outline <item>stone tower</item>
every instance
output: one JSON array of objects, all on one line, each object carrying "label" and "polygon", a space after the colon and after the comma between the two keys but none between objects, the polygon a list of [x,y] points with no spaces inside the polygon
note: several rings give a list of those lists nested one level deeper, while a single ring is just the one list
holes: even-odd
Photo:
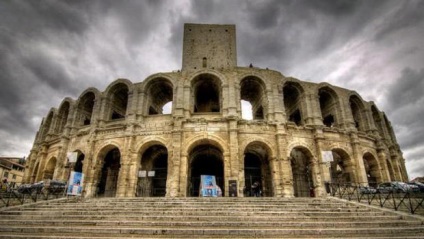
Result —
[{"label": "stone tower", "polygon": [[216,25],[194,24],[185,24],[184,27],[183,52],[183,56],[182,69],[185,71],[194,71],[202,69],[226,69],[236,67],[237,65],[236,38],[235,25]]}]

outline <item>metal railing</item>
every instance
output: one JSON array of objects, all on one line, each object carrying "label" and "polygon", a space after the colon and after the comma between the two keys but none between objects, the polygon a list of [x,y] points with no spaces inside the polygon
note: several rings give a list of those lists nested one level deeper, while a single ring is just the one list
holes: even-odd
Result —
[{"label": "metal railing", "polygon": [[33,188],[3,187],[0,191],[0,207],[6,207],[18,205],[22,205],[28,203],[36,202],[42,200],[48,200],[60,198],[66,196],[66,187],[51,187],[45,186],[43,187]]},{"label": "metal railing", "polygon": [[351,201],[355,201],[369,205],[373,205],[395,210],[396,211],[402,211],[407,212],[413,214],[424,215],[424,192],[419,192],[409,191],[404,192],[395,190],[382,192],[375,188],[365,186],[361,186],[364,184],[349,184],[327,183],[326,187],[327,191],[332,196],[337,197]]}]

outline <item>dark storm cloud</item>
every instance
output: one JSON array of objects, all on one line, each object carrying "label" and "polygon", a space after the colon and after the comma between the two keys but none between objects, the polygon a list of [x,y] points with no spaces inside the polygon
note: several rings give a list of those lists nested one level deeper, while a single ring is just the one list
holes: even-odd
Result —
[{"label": "dark storm cloud", "polygon": [[[404,1],[402,5],[395,11],[390,15],[391,19],[387,19],[384,23],[383,26],[376,35],[375,38],[378,41],[383,39],[391,34],[409,27],[414,27],[418,22],[422,22],[424,18],[423,12],[424,10],[424,1]],[[421,30],[423,29],[418,29]]]},{"label": "dark storm cloud", "polygon": [[406,67],[402,72],[400,77],[388,88],[388,92],[386,96],[387,102],[388,113],[392,122],[393,126],[404,129],[407,132],[398,135],[398,140],[405,150],[406,149],[417,147],[423,144],[422,139],[424,139],[424,125],[420,119],[424,119],[424,109],[422,106],[424,103],[424,68],[418,71]]},{"label": "dark storm cloud", "polygon": [[[423,89],[424,91],[424,68],[418,71],[408,68],[402,69],[401,76],[392,85],[388,87],[388,92],[387,96],[390,107],[390,110],[396,111],[400,107],[404,107],[408,105],[414,105],[421,106],[416,103],[424,100]],[[407,121],[403,123],[408,123]]]}]

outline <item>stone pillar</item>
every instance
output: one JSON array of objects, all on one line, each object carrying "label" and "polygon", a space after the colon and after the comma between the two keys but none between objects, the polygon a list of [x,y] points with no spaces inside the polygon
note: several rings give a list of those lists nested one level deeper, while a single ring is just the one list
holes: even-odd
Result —
[{"label": "stone pillar", "polygon": [[306,109],[303,118],[304,116],[304,121],[306,125],[323,125],[318,96],[316,93],[305,93],[304,99],[305,99],[304,105],[305,105],[304,109]]},{"label": "stone pillar", "polygon": [[123,155],[121,153],[121,165],[119,171],[117,186],[116,197],[125,197],[126,193],[126,189],[128,176],[129,166],[129,158],[127,154]]},{"label": "stone pillar", "polygon": [[181,120],[174,120],[174,129],[172,132],[172,140],[170,154],[168,154],[169,159],[168,160],[168,173],[166,185],[166,197],[172,197],[185,196],[184,192],[181,189],[181,177],[188,173],[180,171],[182,166],[181,152],[182,142],[182,129],[181,131],[182,124]]},{"label": "stone pillar", "polygon": [[272,180],[272,184],[273,196],[276,197],[281,197],[282,195],[281,185],[280,168],[280,163],[277,157],[273,157],[271,158],[270,159],[270,171]]},{"label": "stone pillar", "polygon": [[274,187],[275,191],[275,197],[293,197],[293,188],[291,183],[292,179],[292,175],[290,161],[288,160],[286,155],[288,154],[287,149],[287,134],[283,125],[276,124],[277,131],[276,136],[276,146],[277,144],[276,151],[277,155],[275,175],[276,179]]},{"label": "stone pillar", "polygon": [[[321,163],[321,169],[323,168],[327,168],[325,163],[322,163],[322,160],[320,160],[317,158],[313,158],[309,164],[312,171],[312,175],[314,184],[314,193],[316,197],[324,197],[326,196],[326,192],[323,184],[319,166]],[[320,153],[317,155],[321,155]]]},{"label": "stone pillar", "polygon": [[179,192],[178,196],[182,197],[186,197],[187,196],[188,180],[187,176],[188,170],[188,158],[186,153],[182,153],[184,154],[181,154],[181,158],[179,170]]},{"label": "stone pillar", "polygon": [[223,117],[227,117],[229,112],[228,109],[228,102],[230,101],[228,95],[229,97],[229,87],[228,83],[226,83],[222,85],[222,89],[221,94],[222,94],[220,98],[221,98],[221,102],[222,110],[221,108],[222,115]]},{"label": "stone pillar", "polygon": [[386,154],[383,149],[378,149],[378,158],[380,166],[381,174],[383,182],[387,182],[392,180],[390,180],[390,175],[388,170],[388,166],[386,160]]},{"label": "stone pillar", "polygon": [[265,93],[267,98],[268,98],[268,102],[267,113],[266,119],[269,121],[273,121],[275,120],[274,109],[274,99],[273,90],[271,89],[267,89]]},{"label": "stone pillar", "polygon": [[237,107],[240,103],[239,104],[240,98],[239,100],[240,96],[239,94],[240,90],[236,90],[237,88],[236,86],[235,88],[233,81],[229,81],[228,94],[228,117],[231,118],[239,118],[239,114],[237,108]]},{"label": "stone pillar", "polygon": [[361,183],[359,184],[366,183],[367,185],[368,181],[362,156],[360,153],[360,144],[359,139],[356,133],[351,133],[350,135],[351,143],[353,154],[352,163],[352,167],[355,177],[354,179],[356,183]]},{"label": "stone pillar", "polygon": [[137,184],[138,180],[138,167],[137,169],[138,161],[138,154],[134,152],[132,152],[128,154],[129,160],[127,167],[127,181],[125,197],[135,197]]},{"label": "stone pillar", "polygon": [[281,172],[283,177],[282,180],[282,194],[281,196],[289,198],[294,197],[293,178],[293,174],[291,164],[291,158],[289,157],[285,157],[280,161],[281,167]]}]

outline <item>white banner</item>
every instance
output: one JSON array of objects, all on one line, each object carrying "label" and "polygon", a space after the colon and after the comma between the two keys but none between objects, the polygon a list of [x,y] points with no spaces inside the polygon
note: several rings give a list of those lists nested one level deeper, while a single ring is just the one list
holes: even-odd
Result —
[{"label": "white banner", "polygon": [[148,171],[148,177],[154,177],[155,175],[155,171]]},{"label": "white banner", "polygon": [[332,151],[322,151],[322,159],[323,163],[332,162],[333,162],[333,156]]},{"label": "white banner", "polygon": [[138,177],[146,177],[147,174],[146,171],[142,170],[138,172]]},{"label": "white banner", "polygon": [[75,163],[77,161],[78,153],[76,152],[68,152],[67,154],[68,162],[71,163]]}]

